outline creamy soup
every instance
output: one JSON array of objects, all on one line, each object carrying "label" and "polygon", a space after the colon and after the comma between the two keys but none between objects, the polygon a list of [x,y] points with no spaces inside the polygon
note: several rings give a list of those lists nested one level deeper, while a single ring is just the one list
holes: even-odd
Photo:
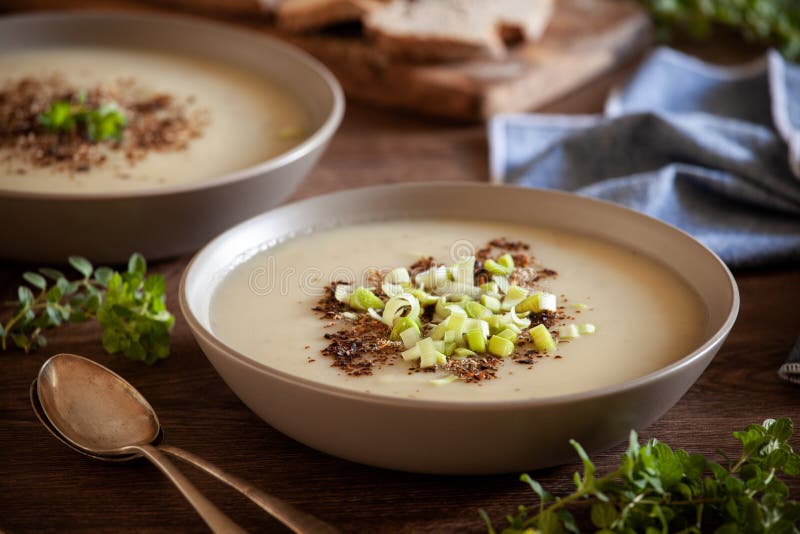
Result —
[{"label": "creamy soup", "polygon": [[310,126],[309,117],[298,100],[281,87],[257,75],[232,67],[202,59],[144,50],[105,48],[73,47],[69,48],[39,49],[0,54],[0,83],[27,78],[45,78],[57,75],[76,88],[84,89],[130,79],[141,92],[164,93],[205,115],[207,120],[198,137],[191,140],[184,150],[154,151],[132,164],[122,150],[107,150],[105,163],[80,172],[67,172],[51,166],[37,166],[21,160],[9,149],[0,147],[0,190],[77,193],[133,190],[202,180],[248,167],[280,154],[298,143]]},{"label": "creamy soup", "polygon": [[[442,220],[383,222],[334,228],[292,238],[257,254],[232,269],[215,288],[210,309],[211,328],[229,346],[263,364],[297,376],[346,389],[398,397],[467,401],[538,398],[578,392],[623,382],[651,373],[680,359],[699,346],[707,326],[707,313],[698,296],[675,274],[658,263],[624,248],[594,239],[551,230],[485,222]],[[558,344],[558,348],[530,365],[504,361],[495,379],[472,383],[456,381],[440,387],[429,382],[447,372],[409,372],[410,364],[400,358],[366,376],[350,376],[330,364],[332,359],[320,353],[329,342],[322,336],[338,327],[328,324],[310,309],[319,301],[322,288],[334,281],[353,278],[372,268],[408,266],[421,256],[432,256],[445,265],[464,253],[500,236],[529,243],[532,255],[558,275],[542,280],[541,288],[557,295],[574,322],[595,324],[596,333]]]}]

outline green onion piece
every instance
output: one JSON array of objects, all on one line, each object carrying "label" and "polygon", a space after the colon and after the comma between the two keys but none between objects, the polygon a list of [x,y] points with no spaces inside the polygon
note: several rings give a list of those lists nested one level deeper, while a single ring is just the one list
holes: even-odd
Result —
[{"label": "green onion piece", "polygon": [[459,260],[458,262],[454,264],[452,268],[454,281],[458,284],[473,286],[474,284],[474,272],[475,256],[469,256]]},{"label": "green onion piece", "polygon": [[570,324],[559,328],[558,333],[560,339],[572,339],[580,337],[579,328],[574,324]]},{"label": "green onion piece", "polygon": [[447,322],[442,322],[437,325],[432,329],[430,333],[430,337],[434,340],[443,340],[447,330],[446,331]]},{"label": "green onion piece", "polygon": [[437,379],[433,379],[428,382],[431,384],[437,386],[442,386],[447,385],[459,379],[454,375],[449,375],[449,376]]},{"label": "green onion piece", "polygon": [[554,294],[541,292],[538,292],[522,301],[515,309],[519,312],[527,312],[538,313],[544,311],[550,311],[555,312],[557,309],[557,299]]},{"label": "green onion piece", "polygon": [[496,282],[489,282],[482,284],[478,287],[483,293],[492,295],[497,294],[499,290]]},{"label": "green onion piece", "polygon": [[578,329],[579,333],[583,335],[586,334],[592,334],[596,332],[596,328],[595,324],[588,323],[584,324],[578,325]]},{"label": "green onion piece", "polygon": [[588,305],[583,303],[576,303],[572,305],[574,308],[579,310],[583,310],[588,308]]},{"label": "green onion piece", "polygon": [[466,302],[464,309],[471,318],[485,319],[489,317],[493,314],[491,310],[479,303],[474,301]]},{"label": "green onion piece", "polygon": [[508,328],[506,328],[506,329],[497,334],[497,336],[507,339],[513,343],[517,343],[517,333],[512,330]]},{"label": "green onion piece", "polygon": [[364,287],[358,287],[352,293],[349,300],[349,305],[353,308],[363,312],[367,311],[369,308],[378,309],[384,309],[384,304],[380,298],[375,295],[372,291]]},{"label": "green onion piece", "polygon": [[421,358],[421,351],[420,346],[418,341],[414,346],[405,351],[404,350],[401,354],[405,361],[411,361],[416,360]]},{"label": "green onion piece", "polygon": [[342,312],[342,317],[349,320],[354,320],[357,318],[357,314],[354,313],[349,311],[344,311],[346,312]]},{"label": "green onion piece", "polygon": [[501,310],[501,303],[498,299],[488,295],[481,295],[481,304],[491,312],[496,313]]},{"label": "green onion piece", "polygon": [[[455,342],[458,335],[459,335],[456,331],[448,329],[445,333],[443,338],[442,340],[446,343]],[[449,328],[449,323],[448,326]]]},{"label": "green onion piece", "polygon": [[423,286],[423,288],[428,288],[435,289],[441,284],[448,280],[448,269],[444,266],[437,266],[416,275],[415,282],[417,286]]},{"label": "green onion piece", "polygon": [[491,273],[495,275],[501,276],[505,276],[510,275],[513,271],[513,264],[510,268],[491,259],[487,259],[484,263],[484,268]]},{"label": "green onion piece", "polygon": [[402,285],[385,282],[381,286],[383,293],[389,297],[397,296],[403,293],[405,289]]},{"label": "green onion piece", "polygon": [[388,326],[393,327],[394,323],[402,314],[404,308],[408,307],[409,309],[407,316],[413,318],[418,318],[420,311],[419,301],[412,295],[408,293],[403,294],[390,298],[386,304],[382,318],[382,322]]},{"label": "green onion piece", "polygon": [[389,272],[384,278],[384,281],[394,284],[409,284],[411,280],[408,272],[406,268],[402,267],[398,267]]},{"label": "green onion piece", "polygon": [[454,332],[460,336],[463,331],[463,328],[466,321],[467,317],[466,313],[452,313],[449,317],[448,325],[446,327],[448,331]]},{"label": "green onion piece", "polygon": [[336,300],[342,303],[349,304],[351,294],[353,290],[351,285],[343,284],[336,284],[334,292],[334,296]]},{"label": "green onion piece", "polygon": [[503,276],[493,275],[493,281],[497,284],[499,292],[505,294],[509,289],[509,282],[507,277]]},{"label": "green onion piece", "polygon": [[433,344],[435,351],[440,352],[444,352],[446,343],[444,340],[440,340],[436,341],[433,341]]},{"label": "green onion piece", "polygon": [[367,313],[370,317],[378,321],[382,321],[382,316],[375,311],[375,309],[370,307],[369,309],[368,307]]},{"label": "green onion piece", "polygon": [[513,270],[515,265],[513,258],[510,254],[507,253],[498,258],[497,262],[505,268]]},{"label": "green onion piece", "polygon": [[508,314],[505,315],[510,319],[512,324],[517,326],[521,328],[526,328],[530,326],[531,320],[527,318],[522,318],[516,313],[516,309],[512,307]]},{"label": "green onion piece", "polygon": [[465,323],[463,331],[466,332],[466,331],[478,328],[484,333],[484,337],[488,338],[490,334],[490,330],[488,322],[486,320],[478,319],[468,319]]},{"label": "green onion piece", "polygon": [[415,329],[419,334],[420,330],[419,326],[413,318],[409,317],[402,317],[396,321],[394,325],[390,334],[390,341],[396,341],[401,339],[401,333],[408,329]]},{"label": "green onion piece", "polygon": [[412,289],[409,293],[417,298],[421,306],[426,307],[437,303],[439,299],[439,296],[431,295],[419,289]]},{"label": "green onion piece", "polygon": [[541,352],[548,352],[556,347],[556,343],[551,334],[543,324],[540,324],[530,330],[531,338],[537,350]]},{"label": "green onion piece", "polygon": [[444,351],[443,351],[446,356],[451,356],[454,352],[457,346],[457,345],[454,341],[452,342],[446,342],[445,344]]},{"label": "green onion piece", "polygon": [[482,353],[486,351],[486,337],[482,329],[478,328],[467,330],[466,334],[467,344],[470,350],[478,353]]},{"label": "green onion piece", "polygon": [[405,348],[409,349],[415,346],[421,338],[421,333],[418,326],[415,328],[408,328],[404,330],[400,333],[400,337],[403,343]]},{"label": "green onion piece", "polygon": [[476,352],[472,352],[474,351],[462,347],[460,347],[455,349],[453,358],[465,358],[470,357],[477,356]]},{"label": "green onion piece", "polygon": [[447,305],[447,297],[440,297],[436,303],[435,312],[436,316],[443,319],[449,316],[451,312],[450,308]]},{"label": "green onion piece", "polygon": [[437,294],[442,295],[452,296],[473,297],[477,298],[480,294],[481,290],[471,284],[466,284],[455,282],[456,281],[445,280],[438,285],[434,290]]},{"label": "green onion piece", "polygon": [[515,347],[513,342],[503,337],[495,335],[490,338],[488,345],[488,352],[499,357],[506,357],[513,353]]},{"label": "green onion piece", "polygon": [[522,302],[527,297],[529,292],[527,290],[516,285],[511,285],[506,293],[506,295],[502,303],[502,309],[509,310]]}]

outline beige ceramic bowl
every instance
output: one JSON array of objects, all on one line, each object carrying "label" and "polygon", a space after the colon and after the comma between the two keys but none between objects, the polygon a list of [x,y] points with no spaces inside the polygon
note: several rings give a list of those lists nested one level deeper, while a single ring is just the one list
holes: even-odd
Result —
[{"label": "beige ceramic bowl", "polygon": [[[719,349],[735,321],[739,304],[738,289],[728,269],[711,251],[681,231],[649,217],[612,204],[561,192],[485,185],[431,184],[377,187],[341,192],[291,204],[250,219],[216,238],[196,255],[185,271],[180,291],[181,308],[200,346],[221,376],[246,405],[271,425],[302,443],[339,457],[386,468],[429,473],[466,474],[517,472],[576,460],[567,440],[574,437],[592,451],[623,441],[631,428],[645,428],[673,406],[697,379]],[[492,210],[498,221],[550,227],[604,239],[653,258],[677,272],[696,291],[707,310],[708,322],[702,344],[677,362],[646,376],[610,387],[550,398],[474,403],[432,401],[385,397],[350,391],[296,377],[261,364],[227,346],[210,329],[209,308],[213,288],[231,267],[278,239],[316,227],[401,217],[464,216],[484,212],[486,206],[504,206],[504,210]]]},{"label": "beige ceramic bowl", "polygon": [[122,262],[134,251],[140,251],[149,259],[171,256],[197,249],[213,236],[236,223],[272,207],[287,199],[316,162],[340,123],[344,110],[344,98],[339,84],[326,68],[302,51],[256,32],[192,18],[149,14],[76,12],[8,16],[0,18],[0,53],[29,48],[85,45],[148,48],[202,57],[254,72],[285,87],[299,99],[310,114],[314,131],[305,141],[279,156],[230,174],[193,183],[121,193],[61,194],[30,193],[0,190],[0,257],[41,262],[63,262],[69,254],[81,254],[96,262]]}]

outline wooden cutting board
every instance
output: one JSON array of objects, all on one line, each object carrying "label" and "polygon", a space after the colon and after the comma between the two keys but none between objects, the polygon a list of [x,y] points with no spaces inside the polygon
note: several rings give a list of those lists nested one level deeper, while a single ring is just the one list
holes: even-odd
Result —
[{"label": "wooden cutting board", "polygon": [[508,58],[500,60],[479,60],[443,65],[415,65],[392,60],[361,38],[326,34],[298,35],[280,32],[268,24],[259,25],[265,31],[279,36],[306,50],[326,64],[339,79],[349,97],[388,107],[432,115],[474,120],[484,119],[495,113],[531,110],[553,101],[639,53],[652,42],[652,29],[648,16],[635,2],[626,0],[557,0],[553,18],[544,36],[539,42],[523,45],[514,50]]}]

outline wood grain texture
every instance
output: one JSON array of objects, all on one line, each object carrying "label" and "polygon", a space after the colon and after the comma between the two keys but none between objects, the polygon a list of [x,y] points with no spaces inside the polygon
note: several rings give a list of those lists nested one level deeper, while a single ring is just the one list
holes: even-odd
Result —
[{"label": "wood grain texture", "polygon": [[[530,493],[514,476],[456,477],[413,475],[365,467],[319,453],[289,439],[254,416],[223,383],[193,341],[182,317],[178,317],[173,337],[171,358],[152,368],[104,353],[99,342],[99,329],[93,324],[70,326],[50,336],[50,348],[27,356],[14,350],[0,355],[0,530],[11,533],[84,532],[156,533],[205,531],[203,523],[156,469],[143,462],[121,465],[100,464],[76,454],[54,440],[37,422],[28,404],[27,389],[43,360],[57,352],[73,352],[90,357],[128,378],[152,402],[165,428],[167,442],[187,449],[348,532],[402,533],[421,532],[484,532],[476,509],[483,507],[497,521],[519,504],[532,501]],[[736,449],[729,432],[770,416],[790,416],[800,423],[800,389],[781,383],[775,374],[800,330],[797,297],[800,293],[800,267],[735,273],[743,297],[739,321],[721,352],[690,392],[657,423],[641,431],[644,438],[653,436],[696,453],[712,454],[716,447]],[[350,187],[410,181],[487,179],[486,142],[484,127],[406,117],[352,104],[327,154],[296,193],[299,198]],[[187,468],[186,473],[209,497],[246,529],[257,532],[286,532],[251,503],[210,478]],[[598,112],[609,87],[626,75],[627,67],[545,108],[553,112]],[[188,256],[152,266],[168,278],[170,308],[176,312],[178,280]],[[566,490],[577,463],[534,473],[537,479],[556,491]],[[0,265],[0,302],[11,297],[26,265],[4,263]],[[601,471],[614,465],[622,446],[597,454]],[[790,482],[791,494],[800,499],[800,479]],[[741,57],[726,49],[712,57]]]}]

